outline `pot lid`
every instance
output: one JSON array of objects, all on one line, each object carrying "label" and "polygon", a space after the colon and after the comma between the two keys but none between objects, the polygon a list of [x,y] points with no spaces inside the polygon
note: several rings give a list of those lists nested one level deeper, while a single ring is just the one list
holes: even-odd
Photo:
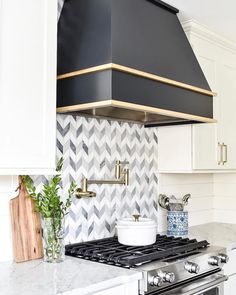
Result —
[{"label": "pot lid", "polygon": [[141,217],[138,215],[133,215],[133,217],[124,218],[117,221],[117,225],[128,226],[147,226],[156,225],[155,221],[153,219]]}]

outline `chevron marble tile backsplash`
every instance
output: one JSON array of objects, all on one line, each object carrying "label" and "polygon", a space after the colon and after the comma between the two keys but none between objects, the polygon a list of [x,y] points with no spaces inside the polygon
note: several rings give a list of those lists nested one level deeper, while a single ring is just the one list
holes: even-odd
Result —
[{"label": "chevron marble tile backsplash", "polygon": [[[63,188],[62,195],[65,195],[72,179],[80,186],[81,179],[84,177],[91,179],[114,179],[114,166],[116,160],[129,161],[130,175],[130,185],[126,187],[121,185],[90,185],[88,189],[97,192],[97,198],[77,200],[75,197],[70,211],[66,218],[66,243],[72,243],[96,239],[113,236],[115,233],[115,224],[117,219],[130,216],[135,213],[139,213],[143,216],[151,217],[157,221],[157,191],[158,187],[157,172],[157,128],[146,129],[141,125],[81,117],[69,115],[57,115],[57,155],[59,159],[63,155],[64,161],[62,174],[63,182]],[[36,185],[40,186],[45,179],[38,177],[35,181]]]}]

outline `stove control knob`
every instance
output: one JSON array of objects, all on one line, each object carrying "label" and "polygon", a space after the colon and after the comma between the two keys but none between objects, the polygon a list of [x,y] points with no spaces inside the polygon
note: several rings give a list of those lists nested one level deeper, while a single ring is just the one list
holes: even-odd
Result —
[{"label": "stove control knob", "polygon": [[225,264],[228,263],[229,259],[229,256],[223,253],[219,253],[218,256],[221,262],[221,263]]},{"label": "stove control knob", "polygon": [[149,278],[148,276],[148,281],[149,285],[154,286],[161,286],[163,283],[163,279],[159,276],[150,276]]},{"label": "stove control knob", "polygon": [[175,274],[172,272],[163,272],[162,276],[163,282],[173,283],[175,280]]},{"label": "stove control knob", "polygon": [[200,270],[200,268],[198,264],[191,262],[186,262],[185,265],[185,270],[189,272],[190,273],[198,274]]},{"label": "stove control knob", "polygon": [[221,258],[218,256],[211,256],[208,260],[208,264],[214,266],[221,266]]}]

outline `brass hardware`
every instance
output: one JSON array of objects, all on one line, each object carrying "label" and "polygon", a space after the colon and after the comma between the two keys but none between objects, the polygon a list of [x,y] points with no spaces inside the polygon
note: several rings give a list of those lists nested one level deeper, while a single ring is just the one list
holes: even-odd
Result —
[{"label": "brass hardware", "polygon": [[117,161],[115,167],[115,178],[118,179],[121,177],[120,161]]},{"label": "brass hardware", "polygon": [[124,181],[126,186],[130,185],[129,184],[129,169],[124,169],[124,174],[123,172],[124,176]]},{"label": "brass hardware", "polygon": [[218,161],[218,165],[222,165],[220,164],[225,165],[228,161],[228,146],[224,143],[222,143],[222,144],[218,142],[218,147],[220,147],[220,160]]},{"label": "brass hardware", "polygon": [[88,198],[95,197],[96,197],[96,193],[91,191],[82,191],[81,187],[80,189],[79,187],[76,191],[76,198],[80,199],[86,197],[90,197]]},{"label": "brass hardware", "polygon": [[142,77],[148,79],[167,84],[177,87],[189,90],[210,96],[214,96],[218,95],[214,92],[181,82],[170,79],[154,74],[139,70],[121,65],[112,63],[107,63],[109,64],[105,64],[88,68],[68,73],[62,74],[57,76],[58,81],[59,80],[72,77],[100,71],[111,70],[115,70],[123,72]]},{"label": "brass hardware", "polygon": [[133,215],[135,222],[138,222],[140,217],[140,215],[136,214]]},{"label": "brass hardware", "polygon": [[224,150],[224,158],[222,155],[223,159],[222,163],[223,165],[226,164],[228,161],[228,146],[227,145],[223,143],[222,146],[222,154]]},{"label": "brass hardware", "polygon": [[79,199],[85,197],[95,197],[96,195],[96,193],[91,191],[88,191],[88,185],[93,184],[116,184],[125,185],[125,186],[129,185],[129,169],[122,169],[121,165],[125,165],[130,163],[128,162],[126,162],[116,161],[115,169],[115,173],[116,179],[114,180],[88,180],[87,178],[83,178],[81,184],[81,188],[78,188],[76,191],[76,197]]},{"label": "brass hardware", "polygon": [[[166,118],[167,116],[169,121],[173,121],[173,118],[180,118],[175,121],[180,122],[187,120],[192,120],[207,123],[216,123],[217,120],[210,118],[183,113],[164,109],[131,103],[115,100],[108,99],[101,101],[62,107],[57,107],[57,113],[79,112],[83,115],[90,116],[101,116],[105,117],[109,119],[120,119],[125,121],[136,122],[141,122],[145,123],[150,122],[150,123],[161,122],[161,121],[166,122]],[[160,117],[164,115],[165,119]]]},{"label": "brass hardware", "polygon": [[111,69],[112,65],[111,63],[107,63],[109,64],[105,64],[97,66],[87,68],[71,72],[63,74],[57,76],[57,80],[59,80],[73,77],[86,74],[102,71]]},{"label": "brass hardware", "polygon": [[125,185],[128,185],[129,171],[128,169],[124,169],[124,170],[121,169],[121,165],[127,165],[130,163],[126,161],[122,162],[120,161],[116,161],[115,170],[115,175],[116,179],[120,179],[122,174],[123,176],[124,174]]},{"label": "brass hardware", "polygon": [[219,141],[218,143],[218,149],[220,149],[220,160],[218,160],[218,165],[224,164],[223,163],[223,146]]},{"label": "brass hardware", "polygon": [[226,147],[225,154],[225,160],[227,164],[228,161],[228,145],[224,146]]},{"label": "brass hardware", "polygon": [[76,196],[79,200],[80,199],[84,197],[96,197],[96,193],[91,191],[88,191],[87,186],[88,188],[88,183],[86,178],[84,178],[81,183],[81,187],[83,188],[78,188],[76,191]]}]

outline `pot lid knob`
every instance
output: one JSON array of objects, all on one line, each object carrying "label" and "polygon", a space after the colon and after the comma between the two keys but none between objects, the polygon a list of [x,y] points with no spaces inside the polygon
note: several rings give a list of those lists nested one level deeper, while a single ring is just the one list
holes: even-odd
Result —
[{"label": "pot lid knob", "polygon": [[135,222],[138,222],[140,217],[140,215],[136,214],[133,215]]}]

